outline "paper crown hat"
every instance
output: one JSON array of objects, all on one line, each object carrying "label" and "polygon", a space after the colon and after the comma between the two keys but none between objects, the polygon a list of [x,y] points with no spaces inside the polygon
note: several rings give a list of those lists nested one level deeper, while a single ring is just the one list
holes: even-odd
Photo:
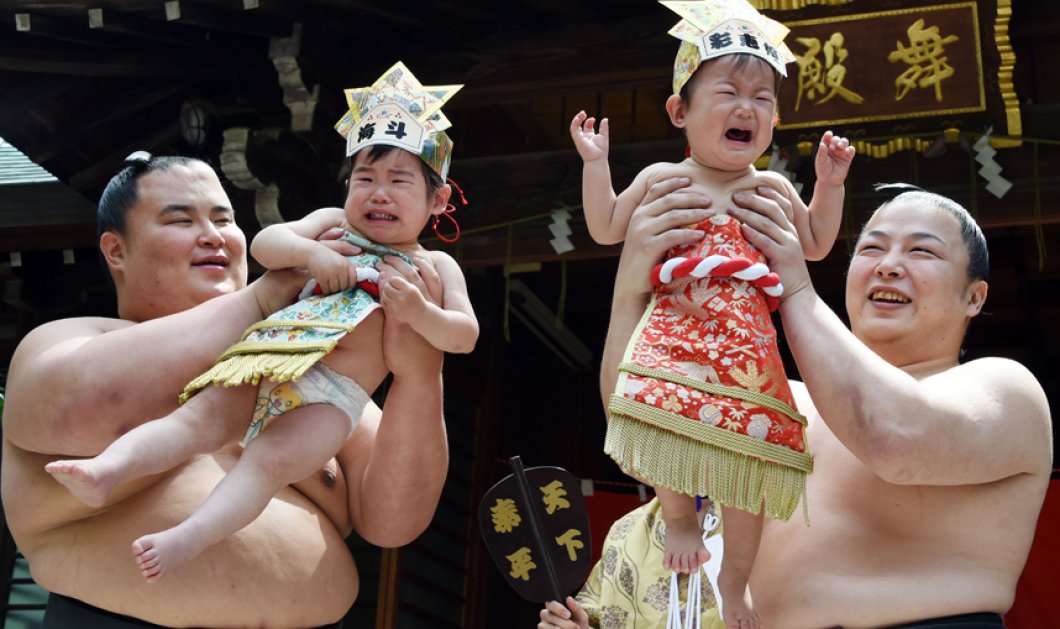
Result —
[{"label": "paper crown hat", "polygon": [[674,62],[673,93],[677,95],[703,61],[726,55],[742,53],[757,56],[766,61],[783,76],[787,76],[785,64],[796,59],[783,40],[790,30],[781,23],[764,16],[745,0],[707,0],[681,1],[659,0],[662,4],[682,17],[681,21],[667,33],[683,41]]},{"label": "paper crown hat", "polygon": [[374,145],[389,145],[399,147],[419,156],[444,182],[448,173],[453,143],[444,131],[452,125],[440,110],[443,104],[460,89],[463,85],[423,86],[400,60],[379,77],[372,86],[344,90],[349,110],[335,125],[336,130],[346,139],[346,155],[351,156],[363,148]]}]

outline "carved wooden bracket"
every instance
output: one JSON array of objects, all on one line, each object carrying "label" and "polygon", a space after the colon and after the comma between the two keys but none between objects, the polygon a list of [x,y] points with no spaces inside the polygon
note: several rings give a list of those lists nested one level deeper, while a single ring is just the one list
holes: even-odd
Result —
[{"label": "carved wooden bracket", "polygon": [[277,71],[279,84],[284,91],[284,103],[291,112],[291,131],[312,131],[313,117],[319,98],[319,85],[314,86],[311,90],[306,87],[303,81],[296,57],[300,49],[302,28],[300,23],[295,23],[292,36],[284,38],[273,37],[270,41],[269,57]]},{"label": "carved wooden bracket", "polygon": [[251,170],[247,160],[247,148],[253,132],[247,127],[234,127],[224,130],[224,142],[220,156],[220,168],[228,180],[239,189],[255,191],[255,214],[261,227],[283,222],[278,205],[280,193],[279,187],[272,183],[266,184],[259,180]]}]

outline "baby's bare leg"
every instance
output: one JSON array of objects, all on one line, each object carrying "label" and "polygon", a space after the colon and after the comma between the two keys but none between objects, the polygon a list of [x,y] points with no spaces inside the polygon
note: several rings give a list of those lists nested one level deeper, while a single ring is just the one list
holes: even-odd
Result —
[{"label": "baby's bare leg", "polygon": [[749,574],[759,546],[764,514],[754,515],[745,511],[728,507],[722,507],[722,516],[724,552],[721,569],[718,579],[718,589],[723,601],[723,619],[728,629],[760,629],[762,625],[760,618],[753,608],[747,586]]},{"label": "baby's bare leg", "polygon": [[701,524],[695,509],[695,498],[660,487],[655,487],[656,492],[659,498],[665,524],[665,542],[664,565],[668,570],[685,573],[692,573],[709,560],[710,556],[705,547],[702,538]]},{"label": "baby's bare leg", "polygon": [[121,436],[96,457],[78,460],[58,460],[46,465],[46,469],[80,501],[96,508],[105,504],[113,489],[122,482],[169,470],[195,454],[212,452],[240,436],[248,423],[254,407],[257,387],[245,386],[229,388],[208,387],[166,416],[140,425]]},{"label": "baby's bare leg", "polygon": [[207,547],[220,541],[251,523],[264,510],[275,493],[288,484],[304,479],[321,468],[341,447],[349,432],[350,420],[344,412],[331,405],[313,404],[290,411],[275,419],[268,428],[248,444],[239,460],[197,510],[185,521],[172,528],[136,539],[132,547],[147,582],[156,581],[198,555]]}]

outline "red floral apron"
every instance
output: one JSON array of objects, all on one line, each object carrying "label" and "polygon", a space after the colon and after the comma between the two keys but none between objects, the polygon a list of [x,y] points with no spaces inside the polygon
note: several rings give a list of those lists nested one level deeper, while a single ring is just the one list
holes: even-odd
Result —
[{"label": "red floral apron", "polygon": [[769,312],[781,291],[778,278],[762,264],[762,255],[741,236],[738,221],[728,216],[715,216],[696,226],[707,234],[700,243],[672,250],[669,259],[652,272],[657,289],[625,353],[615,393],[611,397],[605,450],[628,473],[651,484],[689,495],[709,495],[714,501],[758,514],[764,503],[767,516],[787,520],[805,494],[805,476],[813,469],[805,438],[805,419],[795,411]]}]

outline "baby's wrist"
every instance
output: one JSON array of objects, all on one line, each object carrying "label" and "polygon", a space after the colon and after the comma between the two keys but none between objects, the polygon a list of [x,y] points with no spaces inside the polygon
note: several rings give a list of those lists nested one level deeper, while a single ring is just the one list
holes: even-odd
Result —
[{"label": "baby's wrist", "polygon": [[837,181],[832,181],[825,178],[818,177],[815,186],[817,188],[830,188],[845,189],[845,177]]}]

